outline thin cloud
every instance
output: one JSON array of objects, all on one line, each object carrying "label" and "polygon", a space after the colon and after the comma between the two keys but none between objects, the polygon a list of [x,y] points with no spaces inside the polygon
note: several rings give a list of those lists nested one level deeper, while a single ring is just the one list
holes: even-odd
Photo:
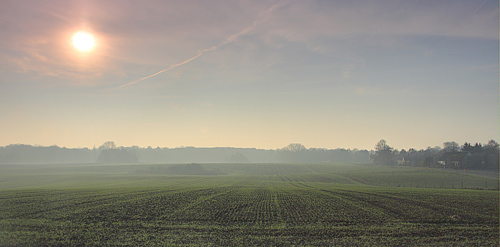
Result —
[{"label": "thin cloud", "polygon": [[119,86],[118,89],[121,88],[135,84],[139,82],[155,76],[168,71],[177,67],[188,63],[194,60],[202,55],[207,52],[215,50],[217,48],[215,45],[214,47],[200,51],[197,55],[179,63],[173,65],[168,68],[162,70],[148,76],[144,77],[132,82]]},{"label": "thin cloud", "polygon": [[489,0],[486,0],[482,2],[480,6],[475,9],[473,13],[475,13]]}]

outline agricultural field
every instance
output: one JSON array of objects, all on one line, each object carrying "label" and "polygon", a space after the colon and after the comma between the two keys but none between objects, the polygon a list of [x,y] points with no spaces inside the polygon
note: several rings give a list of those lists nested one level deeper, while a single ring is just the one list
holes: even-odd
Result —
[{"label": "agricultural field", "polygon": [[129,245],[156,246],[175,245],[185,246],[312,245],[347,245],[369,246],[378,245],[401,246],[499,246],[499,204],[498,177],[488,177],[465,172],[405,167],[382,167],[364,164],[327,163],[322,164],[103,164],[39,165],[0,165],[0,246],[53,245]]}]

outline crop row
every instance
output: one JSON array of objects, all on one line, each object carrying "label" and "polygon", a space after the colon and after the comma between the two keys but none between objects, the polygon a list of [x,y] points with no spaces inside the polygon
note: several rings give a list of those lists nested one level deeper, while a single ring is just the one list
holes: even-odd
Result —
[{"label": "crop row", "polygon": [[393,190],[380,191],[363,189],[353,190],[339,189],[317,189],[305,187],[282,188],[259,186],[261,187],[220,187],[170,190],[164,189],[131,189],[113,190],[39,191],[38,195],[19,196],[20,191],[3,191],[0,195],[1,219],[42,219],[67,220],[91,223],[102,222],[159,221],[181,223],[214,224],[223,226],[238,225],[263,225],[267,226],[286,225],[294,226],[315,224],[326,225],[359,224],[378,224],[396,221],[414,223],[498,223],[498,194],[496,197],[486,191],[480,192],[455,194],[451,193],[444,194],[438,191],[422,193],[408,191],[404,193]]}]

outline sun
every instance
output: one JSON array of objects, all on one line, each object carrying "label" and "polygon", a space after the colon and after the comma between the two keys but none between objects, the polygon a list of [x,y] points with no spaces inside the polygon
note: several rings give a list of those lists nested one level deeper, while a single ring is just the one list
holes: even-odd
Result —
[{"label": "sun", "polygon": [[95,41],[94,37],[90,34],[86,32],[81,31],[74,34],[73,37],[72,42],[73,40],[73,45],[79,50],[83,52],[90,51],[95,45]]}]

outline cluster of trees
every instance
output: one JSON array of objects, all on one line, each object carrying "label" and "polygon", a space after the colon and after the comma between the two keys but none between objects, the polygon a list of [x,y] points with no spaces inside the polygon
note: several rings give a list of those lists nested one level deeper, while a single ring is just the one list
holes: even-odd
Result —
[{"label": "cluster of trees", "polygon": [[56,146],[45,147],[20,144],[11,144],[11,145],[0,147],[0,163],[14,164],[19,163],[29,164],[34,163],[87,163],[94,162],[97,158],[100,152],[98,149],[80,148],[63,148]]},{"label": "cluster of trees", "polygon": [[384,140],[380,140],[375,146],[375,151],[364,150],[307,148],[303,145],[298,143],[292,143],[280,149],[272,150],[249,148],[199,148],[191,147],[169,148],[141,148],[136,146],[128,147],[118,147],[112,142],[106,142],[98,148],[89,149],[85,148],[70,149],[54,146],[44,147],[25,145],[10,145],[0,148],[0,163],[90,163],[94,162],[103,163],[182,163],[205,162],[226,162],[235,163],[258,162],[350,162],[365,163],[372,162],[378,164],[460,169],[483,170],[499,170],[499,144],[493,140],[484,145],[480,143],[471,144],[466,142],[461,146],[455,142],[445,142],[443,148],[437,147],[418,150],[411,148],[407,150],[403,149],[399,150],[393,148]]},{"label": "cluster of trees", "polygon": [[103,144],[100,148],[101,151],[96,161],[98,163],[136,163],[138,162],[138,158],[135,152],[131,151],[129,151],[125,148],[121,147],[121,148],[116,147],[115,143],[111,141],[108,141]]},{"label": "cluster of trees", "polygon": [[417,150],[411,148],[407,150],[404,149],[400,150],[395,149],[387,144],[386,140],[380,140],[375,146],[375,151],[370,157],[375,164],[388,165],[397,165],[412,166],[456,169],[479,170],[499,170],[500,159],[499,154],[499,145],[495,140],[491,140],[486,144],[477,143],[473,144],[465,142],[462,146],[455,142],[445,142],[442,147],[428,147],[427,149]]},{"label": "cluster of trees", "polygon": [[22,163],[26,164],[49,163],[90,163],[94,162],[103,163],[134,163],[138,162],[138,158],[134,148],[118,147],[111,141],[105,143],[98,148],[88,149],[90,148],[67,148],[55,146],[46,147],[40,146],[35,146],[20,144],[14,144],[3,147],[0,147],[0,163],[5,163],[16,164]]},{"label": "cluster of trees", "polygon": [[370,152],[366,150],[360,150],[356,149],[352,150],[348,149],[331,149],[311,148],[307,149],[304,145],[297,143],[293,143],[288,145],[283,148],[277,150],[277,152],[280,157],[281,161],[288,162],[350,162],[365,163],[370,161]]},{"label": "cluster of trees", "polygon": [[295,162],[299,163],[306,162],[353,162],[366,163],[370,162],[370,154],[368,150],[330,149],[306,148],[303,144],[293,143],[280,149],[272,150],[249,148],[234,148],[228,147],[206,148],[185,147],[175,148],[153,148],[149,147],[145,148],[133,147],[129,148],[129,152],[135,152],[141,162],[150,163],[166,162],[175,163],[198,162],[228,162],[232,163],[263,162]]},{"label": "cluster of trees", "polygon": [[270,150],[250,148],[233,148],[229,147],[207,148],[184,147],[174,148],[151,148],[153,147],[141,148],[136,146],[128,147],[117,147],[114,142],[109,141],[97,148],[90,149],[86,148],[68,149],[55,146],[47,147],[24,145],[9,145],[5,147],[0,147],[0,163],[90,163],[94,162],[103,163],[135,163],[139,162],[148,163],[179,163],[228,162],[232,163],[261,162],[268,162],[272,163],[283,162],[326,162],[330,161],[335,162],[370,162],[370,154],[368,150],[330,149],[307,148],[301,144],[290,144],[283,148],[274,150]]}]

